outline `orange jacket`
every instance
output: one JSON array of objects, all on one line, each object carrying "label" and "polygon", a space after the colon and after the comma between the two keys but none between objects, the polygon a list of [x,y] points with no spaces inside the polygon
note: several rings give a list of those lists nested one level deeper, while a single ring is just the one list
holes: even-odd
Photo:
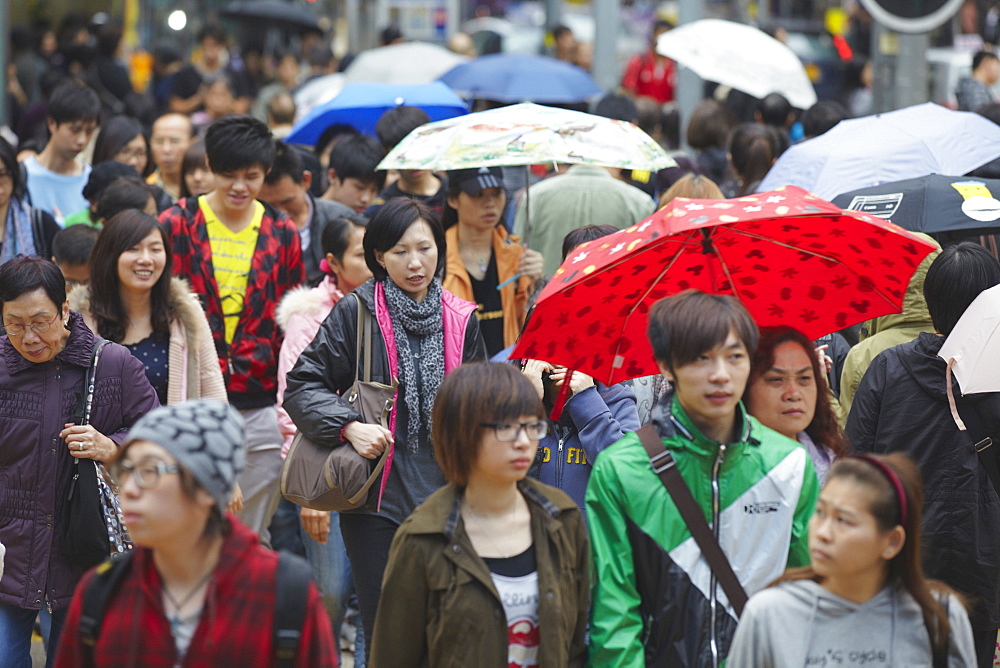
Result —
[{"label": "orange jacket", "polygon": [[[514,344],[519,334],[524,321],[528,297],[533,280],[522,276],[518,281],[510,283],[500,290],[503,315],[504,347]],[[442,286],[457,297],[475,302],[471,280],[460,255],[458,235],[458,224],[446,230],[447,257],[445,278]],[[493,243],[493,252],[496,259],[499,281],[504,282],[516,274],[523,251],[519,237],[509,235],[502,224],[494,228]]]}]

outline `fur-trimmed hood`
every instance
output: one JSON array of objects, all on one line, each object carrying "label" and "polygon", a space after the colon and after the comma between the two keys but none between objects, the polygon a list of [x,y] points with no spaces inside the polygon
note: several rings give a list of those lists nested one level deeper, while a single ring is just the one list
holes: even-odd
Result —
[{"label": "fur-trimmed hood", "polygon": [[[184,329],[189,347],[194,347],[199,339],[207,329],[207,325],[200,302],[197,297],[192,291],[187,281],[178,277],[172,277],[170,282],[169,301],[171,309]],[[89,323],[93,321],[90,311],[91,301],[90,285],[78,285],[67,295],[71,309],[82,314]]]},{"label": "fur-trimmed hood", "polygon": [[317,319],[324,311],[328,313],[333,304],[343,297],[343,293],[338,288],[333,277],[327,275],[320,284],[313,288],[303,285],[291,290],[284,296],[276,310],[275,318],[281,330],[285,332],[292,317],[298,315],[311,319]]}]

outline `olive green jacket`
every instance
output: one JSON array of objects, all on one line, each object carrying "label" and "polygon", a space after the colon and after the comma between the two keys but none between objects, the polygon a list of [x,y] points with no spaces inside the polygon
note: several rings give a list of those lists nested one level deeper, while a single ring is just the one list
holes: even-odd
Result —
[{"label": "olive green jacket", "polygon": [[[449,484],[431,495],[397,530],[391,548],[374,630],[370,665],[376,668],[432,666],[436,668],[505,668],[508,664],[508,629],[503,606],[484,561],[477,555],[466,533],[460,511],[463,489]],[[563,492],[528,478],[518,485],[528,502],[538,575],[540,644],[538,658],[540,668],[560,668],[583,665],[586,658],[585,636],[589,598],[589,546],[583,517],[575,502]]]}]

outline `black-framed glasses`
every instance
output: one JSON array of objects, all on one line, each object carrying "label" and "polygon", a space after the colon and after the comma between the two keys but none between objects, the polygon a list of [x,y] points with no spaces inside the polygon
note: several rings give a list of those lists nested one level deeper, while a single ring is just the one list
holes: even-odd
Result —
[{"label": "black-framed glasses", "polygon": [[112,473],[119,486],[123,486],[128,479],[133,476],[137,487],[144,490],[152,489],[158,485],[162,476],[171,473],[179,473],[182,468],[178,465],[171,465],[161,461],[146,461],[138,464],[123,461],[115,463],[112,467]]},{"label": "black-framed glasses", "polygon": [[522,428],[527,436],[531,441],[538,441],[545,437],[548,432],[548,423],[543,420],[521,423],[514,422],[510,423],[503,422],[491,423],[482,423],[482,426],[492,428],[497,440],[503,442],[511,442],[516,440]]},{"label": "black-framed glasses", "polygon": [[29,328],[34,332],[38,334],[42,334],[48,331],[53,323],[59,318],[58,312],[49,322],[41,321],[33,322],[28,325],[17,323],[5,324],[2,329],[10,336],[20,336],[24,334],[26,329]]}]

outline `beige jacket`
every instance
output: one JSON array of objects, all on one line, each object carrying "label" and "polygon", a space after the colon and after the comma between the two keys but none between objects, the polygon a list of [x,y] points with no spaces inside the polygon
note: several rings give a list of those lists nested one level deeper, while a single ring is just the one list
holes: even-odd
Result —
[{"label": "beige jacket", "polygon": [[[195,398],[211,398],[228,401],[223,376],[207,319],[197,298],[183,279],[175,277],[171,279],[169,301],[176,316],[171,320],[169,337],[167,401],[168,405]],[[71,309],[82,314],[88,327],[96,333],[96,324],[90,312],[90,286],[78,286],[68,295]]]}]

